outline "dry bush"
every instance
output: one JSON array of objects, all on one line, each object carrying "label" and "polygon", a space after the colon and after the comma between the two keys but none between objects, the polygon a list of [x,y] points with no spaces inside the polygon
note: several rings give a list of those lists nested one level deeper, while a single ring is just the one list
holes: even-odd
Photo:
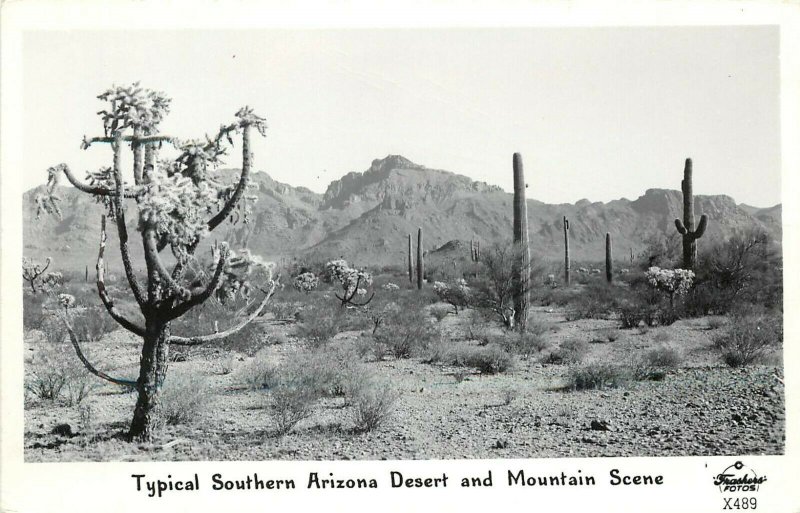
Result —
[{"label": "dry bush", "polygon": [[434,318],[439,322],[443,320],[451,313],[451,309],[447,307],[434,305],[430,307],[429,311]]},{"label": "dry bush", "polygon": [[236,381],[253,389],[257,390],[274,387],[278,381],[278,366],[270,359],[264,351],[258,353],[250,360],[240,366],[236,373]]},{"label": "dry bush", "polygon": [[23,294],[23,327],[26,329],[41,329],[45,318],[45,313],[43,309],[45,298],[45,294],[33,294],[25,292]]},{"label": "dry bush", "polygon": [[781,347],[783,340],[783,322],[782,315],[776,314],[755,313],[748,315],[738,315],[733,317],[728,327],[721,333],[714,336],[714,345],[718,350],[723,361],[731,367],[738,367],[750,365],[762,361],[770,352]]},{"label": "dry bush", "polygon": [[295,387],[285,384],[281,384],[271,392],[270,414],[275,422],[278,434],[282,436],[288,433],[299,422],[310,417],[313,413],[313,408],[316,397],[307,389],[301,386]]},{"label": "dry bush", "polygon": [[542,363],[559,364],[574,364],[583,361],[590,351],[589,344],[584,341],[576,340],[563,341],[558,348],[545,356]]},{"label": "dry bush", "polygon": [[398,392],[392,388],[392,384],[385,382],[365,381],[362,385],[355,389],[351,400],[354,413],[356,430],[364,432],[372,431],[384,424],[391,418],[396,403],[400,396]]},{"label": "dry bush", "polygon": [[594,363],[570,368],[568,375],[568,388],[572,390],[601,390],[609,388],[615,388],[625,383],[629,378],[629,373],[627,369],[618,365],[603,363]]},{"label": "dry bush", "polygon": [[62,400],[69,406],[78,405],[102,386],[101,381],[86,370],[75,353],[71,345],[60,343],[40,346],[36,355],[26,366],[25,390],[37,399],[51,401]]},{"label": "dry bush", "polygon": [[205,377],[192,372],[174,373],[166,379],[159,393],[159,398],[155,411],[157,425],[170,425],[189,424],[195,421],[200,414],[208,408],[211,397],[211,389]]},{"label": "dry bush", "polygon": [[442,354],[438,355],[439,361],[446,364],[462,367],[472,367],[477,369],[484,374],[495,374],[504,372],[513,368],[515,363],[513,356],[499,346],[494,344],[490,344],[486,346],[477,346],[461,343],[463,344],[457,344],[445,350]]},{"label": "dry bush", "polygon": [[541,334],[526,332],[528,333],[518,333],[506,334],[494,340],[500,346],[507,352],[521,356],[524,360],[535,354],[538,354],[550,347],[550,345]]},{"label": "dry bush", "polygon": [[507,406],[511,404],[520,394],[519,388],[513,386],[509,386],[502,390],[502,394],[503,404]]},{"label": "dry bush", "polygon": [[376,343],[385,346],[388,352],[396,358],[407,358],[413,355],[424,353],[429,345],[441,335],[438,328],[432,323],[426,319],[421,304],[414,302],[404,302],[399,304],[399,308],[393,310],[389,313],[383,326],[374,335]]},{"label": "dry bush", "polygon": [[326,344],[337,334],[346,330],[346,314],[339,308],[329,306],[327,307],[316,307],[304,310],[300,321],[295,328],[295,336],[302,340],[306,341],[309,347],[316,349]]}]

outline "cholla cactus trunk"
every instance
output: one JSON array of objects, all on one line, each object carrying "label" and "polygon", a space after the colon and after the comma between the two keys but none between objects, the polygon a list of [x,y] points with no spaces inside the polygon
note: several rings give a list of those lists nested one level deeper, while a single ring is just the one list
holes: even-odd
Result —
[{"label": "cholla cactus trunk", "polygon": [[694,213],[694,204],[692,180],[692,160],[688,157],[685,162],[684,177],[681,183],[681,187],[683,196],[683,222],[679,219],[675,219],[675,224],[678,231],[682,236],[683,254],[683,268],[687,270],[693,269],[697,259],[697,239],[701,238],[705,231],[707,224],[707,215],[702,215],[696,230],[694,223],[695,218]]},{"label": "cholla cactus trunk", "polygon": [[528,228],[527,223],[527,209],[525,193],[525,185],[522,159],[520,153],[514,153],[513,159],[514,196],[513,203],[513,239],[519,253],[516,259],[514,271],[514,295],[515,323],[519,330],[523,332],[527,330],[527,321],[529,301],[529,264],[530,258]]},{"label": "cholla cactus trunk", "polygon": [[417,286],[420,291],[423,287],[424,273],[424,265],[423,242],[423,231],[422,227],[418,227],[417,248]]},{"label": "cholla cactus trunk", "polygon": [[410,232],[408,235],[407,262],[408,260],[408,272],[409,281],[412,285],[414,281],[414,270],[412,254],[413,254],[412,234]]},{"label": "cholla cactus trunk", "polygon": [[565,252],[564,277],[565,283],[568,287],[570,284],[570,259],[569,236],[569,221],[564,215],[563,219],[564,241]]},{"label": "cholla cactus trunk", "polygon": [[605,268],[606,278],[609,283],[611,283],[613,279],[612,247],[612,243],[610,233],[606,233],[605,240]]}]

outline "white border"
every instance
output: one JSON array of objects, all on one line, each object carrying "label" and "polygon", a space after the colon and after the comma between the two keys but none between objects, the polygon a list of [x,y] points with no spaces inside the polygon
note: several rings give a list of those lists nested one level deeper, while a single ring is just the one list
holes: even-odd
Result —
[{"label": "white border", "polygon": [[[0,286],[2,301],[0,341],[2,426],[0,433],[0,511],[42,512],[63,511],[188,511],[279,511],[290,508],[341,511],[365,510],[406,511],[412,508],[435,511],[491,510],[496,508],[533,511],[722,511],[721,494],[708,484],[711,475],[735,461],[727,457],[669,458],[620,458],[399,462],[292,462],[24,464],[23,459],[21,311],[19,265],[22,256],[21,213],[22,185],[17,178],[22,166],[21,145],[22,33],[27,30],[135,29],[294,28],[350,27],[355,28],[448,27],[743,25],[781,25],[782,185],[785,277],[787,421],[786,456],[746,458],[748,465],[769,476],[769,483],[759,495],[761,512],[799,511],[800,495],[794,482],[800,468],[798,440],[800,338],[796,313],[800,312],[798,296],[798,172],[800,160],[800,6],[786,2],[557,2],[489,1],[402,1],[282,2],[257,2],[55,1],[6,1],[2,6],[2,60],[0,178],[2,196],[0,260]],[[316,491],[187,494],[156,500],[134,493],[130,473],[188,476],[198,472],[206,483],[214,472],[240,476],[256,470],[261,475],[295,478],[301,488],[309,471],[333,472],[338,476],[375,475],[385,486],[389,469],[419,474],[481,475],[493,469],[496,487],[484,490],[440,490]],[[506,469],[546,474],[578,470],[597,476],[602,484],[595,489],[524,489],[501,486]],[[664,474],[668,484],[661,488],[621,490],[608,486],[605,476],[615,466],[629,471]]]}]

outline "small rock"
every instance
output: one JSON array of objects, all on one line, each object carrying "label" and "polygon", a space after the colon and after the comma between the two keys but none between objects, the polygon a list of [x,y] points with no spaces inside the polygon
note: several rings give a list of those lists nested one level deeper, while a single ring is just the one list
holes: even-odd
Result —
[{"label": "small rock", "polygon": [[591,430],[602,431],[609,431],[610,429],[608,422],[604,420],[599,421],[597,420],[592,420],[590,426]]},{"label": "small rock", "polygon": [[494,449],[503,449],[508,447],[509,443],[507,440],[497,440],[493,446],[491,447]]},{"label": "small rock", "polygon": [[69,437],[73,436],[72,427],[68,424],[65,423],[56,425],[52,430],[51,433],[62,436]]}]

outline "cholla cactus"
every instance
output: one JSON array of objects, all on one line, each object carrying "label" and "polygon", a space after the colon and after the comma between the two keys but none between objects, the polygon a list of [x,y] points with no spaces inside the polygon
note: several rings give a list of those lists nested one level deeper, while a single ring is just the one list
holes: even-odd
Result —
[{"label": "cholla cactus", "polygon": [[460,279],[451,284],[438,281],[434,282],[433,290],[442,302],[443,301],[454,307],[456,316],[459,311],[459,307],[466,307],[469,303],[471,292],[465,280]]},{"label": "cholla cactus", "polygon": [[318,287],[319,281],[318,277],[311,272],[306,272],[301,274],[296,277],[293,282],[293,286],[297,291],[303,292],[307,294],[314,290]]},{"label": "cholla cactus", "polygon": [[60,305],[66,310],[74,307],[76,302],[75,298],[72,294],[60,293],[57,298]]},{"label": "cholla cactus", "polygon": [[46,274],[42,281],[43,286],[48,289],[54,289],[64,284],[63,274],[60,272],[51,272]]},{"label": "cholla cactus", "polygon": [[359,303],[353,301],[356,295],[363,297],[368,293],[366,287],[372,286],[372,278],[371,274],[363,270],[358,270],[350,267],[344,259],[339,259],[326,263],[326,270],[332,279],[340,283],[343,290],[343,295],[335,294],[336,298],[340,300],[342,307],[349,306],[364,306],[370,302],[374,296],[374,291],[367,301]]},{"label": "cholla cactus", "polygon": [[[48,168],[47,193],[35,198],[40,211],[60,215],[55,188],[62,173],[76,189],[92,196],[107,209],[101,220],[100,246],[96,268],[98,295],[113,319],[143,340],[138,380],[133,381],[114,378],[99,370],[87,360],[65,314],[65,321],[76,353],[88,370],[100,378],[137,389],[138,396],[129,432],[132,437],[151,438],[161,385],[166,377],[170,345],[202,345],[234,334],[262,313],[278,286],[274,265],[245,250],[236,255],[224,244],[214,245],[212,266],[205,268],[199,264],[195,253],[202,240],[227,220],[247,219],[252,159],[250,136],[253,129],[265,136],[266,122],[248,107],[238,110],[232,123],[220,126],[216,134],[200,140],[183,140],[159,133],[159,126],[168,113],[171,100],[161,92],[145,89],[135,83],[129,86],[113,86],[98,96],[107,106],[99,111],[103,124],[103,136],[83,137],[82,148],[89,149],[98,144],[109,144],[113,152],[113,164],[87,174],[87,182],[80,181],[64,163]],[[245,305],[240,311],[244,316],[240,323],[228,329],[202,336],[184,337],[173,335],[170,328],[171,322],[212,297],[224,301],[239,297],[248,300],[255,289],[263,292],[263,300]],[[116,224],[122,264],[131,293],[144,318],[144,323],[131,320],[116,307],[106,287],[104,256],[107,216]],[[238,181],[225,183],[213,173],[233,143],[235,134],[241,134],[242,166]],[[133,266],[126,218],[133,206],[143,246],[145,265]],[[129,148],[132,153],[131,183],[123,180],[123,151]],[[158,152],[164,143],[177,148],[178,157],[159,161]],[[176,261],[169,270],[160,253],[169,248]],[[147,268],[146,276],[137,276],[137,268]]]},{"label": "cholla cactus", "polygon": [[385,284],[381,287],[383,290],[390,291],[390,292],[399,290],[400,288],[397,284],[393,283],[390,282]]},{"label": "cholla cactus", "polygon": [[49,267],[52,261],[48,256],[44,264],[35,261],[29,258],[23,258],[22,265],[22,276],[25,281],[29,283],[29,284],[34,295],[37,291],[37,287],[41,287],[43,284],[42,276]]},{"label": "cholla cactus", "polygon": [[693,271],[682,269],[664,269],[657,267],[651,267],[646,271],[645,276],[650,286],[656,289],[668,293],[670,300],[670,306],[674,306],[674,297],[684,295],[691,289],[695,275]]}]

